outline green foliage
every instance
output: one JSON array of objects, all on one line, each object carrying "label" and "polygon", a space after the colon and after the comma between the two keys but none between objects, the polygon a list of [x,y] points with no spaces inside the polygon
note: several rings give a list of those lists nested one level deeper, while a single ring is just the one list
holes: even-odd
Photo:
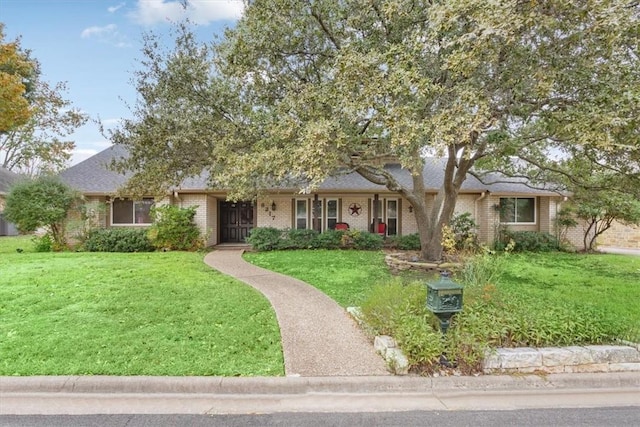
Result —
[{"label": "green foliage", "polygon": [[504,266],[508,261],[508,256],[503,254],[495,254],[487,251],[481,253],[470,257],[464,260],[462,267],[456,274],[456,278],[465,286],[465,292],[476,291],[488,285],[495,285],[499,282]]},{"label": "green foliage", "polygon": [[315,239],[315,243],[317,248],[331,249],[337,249],[341,248],[342,242],[342,238],[344,234],[344,231],[336,230],[328,230],[324,232],[317,235]]},{"label": "green foliage", "polygon": [[159,249],[182,250],[192,251],[202,248],[204,244],[198,228],[194,221],[197,207],[181,208],[174,205],[166,205],[158,207],[153,207],[151,211],[153,222],[148,234],[154,246]]},{"label": "green foliage", "polygon": [[146,229],[132,228],[104,228],[102,229],[96,229],[90,232],[84,244],[84,248],[90,252],[150,252],[156,250],[148,237],[148,233]]},{"label": "green foliage", "polygon": [[393,236],[389,238],[388,246],[402,250],[420,250],[421,246],[420,242],[420,238],[418,234],[414,233],[415,234],[403,235],[399,235]]},{"label": "green foliage", "polygon": [[272,227],[258,227],[252,229],[250,235],[246,238],[246,242],[252,245],[253,249],[260,251],[269,251],[278,249],[280,247],[283,236],[283,230]]},{"label": "green foliage", "polygon": [[51,238],[50,234],[45,234],[41,236],[32,236],[32,242],[34,245],[34,250],[37,252],[49,252],[53,251],[54,243]]},{"label": "green foliage", "polygon": [[380,250],[382,247],[385,239],[380,235],[376,233],[363,232],[358,230],[347,230],[343,236],[343,242],[346,242],[345,247],[351,247],[360,250]]},{"label": "green foliage", "polygon": [[463,213],[454,215],[450,221],[449,226],[454,235],[455,243],[455,248],[458,250],[477,250],[479,246],[477,234],[477,225],[468,211]]},{"label": "green foliage", "polygon": [[349,230],[343,231],[329,230],[320,234],[316,230],[304,229],[292,229],[282,230],[270,227],[253,228],[246,241],[256,250],[263,251],[282,249],[339,249],[378,250],[382,248],[384,241],[383,237],[374,233],[362,232],[358,230]]},{"label": "green foliage", "polygon": [[34,180],[24,181],[15,184],[7,196],[4,212],[5,219],[15,224],[21,232],[32,232],[43,226],[54,242],[53,249],[63,249],[66,245],[65,228],[68,214],[79,200],[80,196],[72,189],[55,177],[41,176]]},{"label": "green foliage", "polygon": [[584,250],[589,251],[593,250],[597,239],[600,235],[610,228],[614,221],[618,221],[625,224],[640,224],[640,200],[635,199],[625,191],[620,193],[616,191],[581,191],[573,200],[575,212],[576,216],[585,221],[587,225],[584,232]]},{"label": "green foliage", "polygon": [[281,241],[280,248],[283,249],[309,249],[319,247],[317,240],[319,233],[317,231],[309,229],[289,229],[286,233],[285,238]]},{"label": "green foliage", "polygon": [[550,233],[530,231],[514,231],[506,229],[500,231],[500,237],[496,245],[496,249],[503,250],[511,243],[512,249],[515,252],[545,252],[556,251],[560,248],[560,244],[557,238]]}]

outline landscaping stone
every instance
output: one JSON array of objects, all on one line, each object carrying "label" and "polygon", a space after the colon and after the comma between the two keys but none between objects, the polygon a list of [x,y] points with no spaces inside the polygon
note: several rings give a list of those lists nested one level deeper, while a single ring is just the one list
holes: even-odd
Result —
[{"label": "landscaping stone", "polygon": [[599,345],[585,346],[591,354],[595,363],[613,363],[636,362],[640,362],[640,352],[632,347],[622,346]]},{"label": "landscaping stone", "polygon": [[386,354],[387,349],[393,348],[397,347],[396,341],[392,337],[384,335],[385,336],[376,336],[374,340],[374,349],[378,352],[384,355]]},{"label": "landscaping stone", "polygon": [[409,363],[406,357],[399,348],[387,348],[385,358],[390,369],[394,374],[399,375],[407,375],[409,370]]}]

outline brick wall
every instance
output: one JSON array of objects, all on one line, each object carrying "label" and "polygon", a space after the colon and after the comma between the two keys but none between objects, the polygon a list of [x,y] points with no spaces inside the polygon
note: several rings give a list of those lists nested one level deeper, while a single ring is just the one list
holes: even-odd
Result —
[{"label": "brick wall", "polygon": [[629,225],[625,225],[618,222],[614,222],[611,228],[603,233],[597,240],[598,245],[605,246],[609,246],[623,248],[640,249],[640,226]]},{"label": "brick wall", "polygon": [[206,194],[180,194],[177,200],[179,207],[184,208],[196,207],[196,213],[193,220],[200,230],[202,236],[206,236],[209,232],[208,227],[208,213],[207,215],[208,202]]}]

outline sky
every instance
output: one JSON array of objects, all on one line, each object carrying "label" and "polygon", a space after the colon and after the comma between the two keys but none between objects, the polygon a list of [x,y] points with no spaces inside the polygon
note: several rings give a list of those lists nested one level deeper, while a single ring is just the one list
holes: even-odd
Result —
[{"label": "sky", "polygon": [[242,14],[242,0],[188,0],[189,5],[186,12],[177,0],[0,0],[0,20],[5,26],[5,42],[21,37],[21,48],[30,50],[41,66],[41,78],[53,85],[59,82],[67,82],[68,91],[62,96],[90,117],[89,123],[78,129],[70,138],[77,144],[72,156],[71,166],[110,146],[111,142],[101,134],[96,120],[100,120],[107,129],[115,127],[122,118],[134,118],[131,109],[135,104],[136,92],[132,81],[134,71],[140,69],[142,40],[145,33],[151,31],[162,36],[166,46],[173,46],[170,34],[171,24],[187,17],[196,24],[195,31],[201,41],[210,42],[227,27],[232,27]]}]

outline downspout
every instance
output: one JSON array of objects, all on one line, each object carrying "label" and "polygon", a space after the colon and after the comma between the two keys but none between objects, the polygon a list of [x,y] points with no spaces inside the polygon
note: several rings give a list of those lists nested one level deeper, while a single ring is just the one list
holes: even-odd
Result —
[{"label": "downspout", "polygon": [[[487,195],[490,191],[483,191],[479,197],[474,201],[474,217],[478,226],[479,229],[480,227],[479,212],[478,206],[479,202],[483,200]],[[477,231],[480,232],[480,230]]]}]

